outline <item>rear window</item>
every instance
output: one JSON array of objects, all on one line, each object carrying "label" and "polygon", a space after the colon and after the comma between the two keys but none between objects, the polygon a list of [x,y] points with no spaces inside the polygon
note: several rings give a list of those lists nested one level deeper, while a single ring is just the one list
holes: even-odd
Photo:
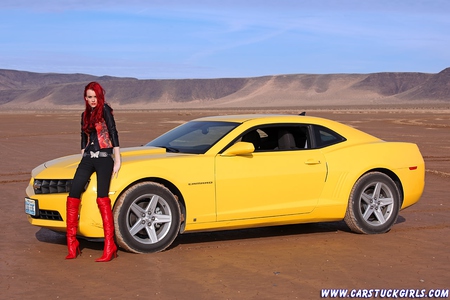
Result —
[{"label": "rear window", "polygon": [[314,131],[316,142],[316,148],[320,148],[332,145],[345,141],[345,138],[340,135],[332,130],[323,126],[315,125],[314,127]]}]

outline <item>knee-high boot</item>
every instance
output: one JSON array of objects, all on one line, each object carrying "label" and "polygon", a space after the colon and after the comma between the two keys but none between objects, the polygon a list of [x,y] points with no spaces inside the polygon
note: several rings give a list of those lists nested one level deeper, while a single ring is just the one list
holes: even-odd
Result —
[{"label": "knee-high boot", "polygon": [[109,197],[104,197],[102,198],[97,198],[97,203],[102,217],[104,232],[104,251],[102,257],[98,258],[95,262],[106,262],[111,260],[113,256],[117,258],[117,247],[114,241],[114,225],[111,207],[111,201]]},{"label": "knee-high boot", "polygon": [[65,259],[72,259],[76,258],[78,254],[82,254],[79,248],[79,243],[76,237],[77,230],[78,224],[78,218],[79,208],[81,200],[77,198],[68,197],[66,204],[66,234],[68,250],[68,254]]}]

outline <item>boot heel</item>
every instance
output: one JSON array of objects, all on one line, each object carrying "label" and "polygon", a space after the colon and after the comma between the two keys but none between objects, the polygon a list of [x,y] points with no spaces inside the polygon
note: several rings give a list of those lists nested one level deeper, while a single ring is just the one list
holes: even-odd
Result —
[{"label": "boot heel", "polygon": [[75,242],[72,244],[76,244],[75,249],[74,249],[73,245],[68,247],[69,249],[69,253],[66,257],[65,259],[74,259],[78,257],[76,256],[81,256],[81,252],[82,253],[79,247],[79,243],[76,239]]},{"label": "boot heel", "polygon": [[99,258],[94,261],[98,262],[106,262],[110,261],[114,258],[117,258],[117,254],[118,250],[116,246],[115,245],[113,246],[108,247],[110,248],[105,247],[104,254]]}]

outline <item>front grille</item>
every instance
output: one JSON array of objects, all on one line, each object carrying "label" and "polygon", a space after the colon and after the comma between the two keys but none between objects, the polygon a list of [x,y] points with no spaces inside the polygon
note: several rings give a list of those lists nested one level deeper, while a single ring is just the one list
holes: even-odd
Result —
[{"label": "front grille", "polygon": [[68,193],[70,190],[72,183],[72,179],[66,180],[68,179],[57,180],[59,179],[35,179],[34,182],[34,190],[35,194],[43,194],[64,193]]},{"label": "front grille", "polygon": [[39,210],[39,215],[36,217],[34,218],[41,219],[50,220],[63,221],[63,220],[59,212],[58,211],[46,210]]}]

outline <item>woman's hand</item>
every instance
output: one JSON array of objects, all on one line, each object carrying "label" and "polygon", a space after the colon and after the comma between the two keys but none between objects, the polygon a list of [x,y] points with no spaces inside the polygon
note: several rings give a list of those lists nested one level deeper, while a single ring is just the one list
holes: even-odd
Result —
[{"label": "woman's hand", "polygon": [[115,178],[113,177],[117,178],[118,177],[118,173],[121,167],[121,163],[119,158],[119,161],[115,161],[113,169],[112,177]]},{"label": "woman's hand", "polygon": [[121,167],[121,161],[120,152],[120,148],[118,147],[114,147],[114,163],[112,175],[113,179],[114,177],[116,178],[118,177],[118,173]]}]

